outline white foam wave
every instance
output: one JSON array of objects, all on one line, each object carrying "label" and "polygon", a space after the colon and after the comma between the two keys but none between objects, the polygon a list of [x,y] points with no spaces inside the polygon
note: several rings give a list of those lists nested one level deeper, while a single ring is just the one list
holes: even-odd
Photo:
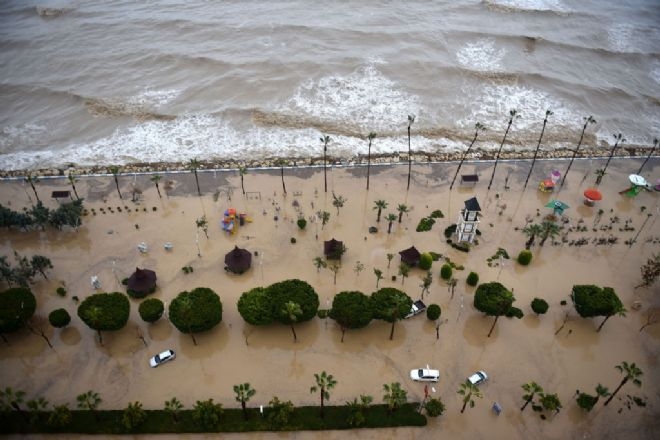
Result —
[{"label": "white foam wave", "polygon": [[157,108],[168,104],[176,99],[182,91],[173,89],[157,90],[146,89],[134,96],[127,99],[128,103],[132,105],[153,107]]},{"label": "white foam wave", "polygon": [[406,93],[399,85],[382,74],[371,62],[346,76],[327,76],[316,81],[310,80],[299,86],[287,103],[278,110],[284,113],[300,114],[320,120],[360,127],[364,131],[383,131],[407,124],[407,114],[420,114],[420,109],[417,96]]},{"label": "white foam wave", "polygon": [[487,72],[498,71],[502,71],[502,60],[506,52],[503,48],[499,49],[495,48],[495,40],[492,38],[485,38],[474,42],[468,43],[459,50],[456,54],[456,58],[461,65],[469,69]]},{"label": "white foam wave", "polygon": [[660,61],[655,61],[649,73],[649,76],[658,84],[660,84]]},{"label": "white foam wave", "polygon": [[16,149],[17,146],[28,145],[34,145],[41,136],[47,132],[47,127],[43,125],[32,123],[20,124],[22,125],[6,126],[0,130],[0,150],[5,151],[12,149]]},{"label": "white foam wave", "polygon": [[544,11],[564,13],[568,12],[568,10],[561,0],[491,0],[489,3],[500,7],[525,11]]},{"label": "white foam wave", "polygon": [[512,129],[519,130],[535,129],[544,119],[546,110],[550,110],[554,113],[549,119],[549,124],[571,126],[579,124],[582,119],[582,115],[562,101],[543,91],[517,85],[486,85],[475,94],[471,115],[467,118],[457,120],[457,126],[469,130],[478,121],[501,121],[501,127],[486,127],[490,129],[503,129],[508,121],[508,117],[510,109],[517,109],[521,117],[515,123]]},{"label": "white foam wave", "polygon": [[632,24],[624,23],[616,23],[607,28],[607,37],[612,49],[618,52],[634,52],[637,46],[633,41],[633,37],[635,29]]}]

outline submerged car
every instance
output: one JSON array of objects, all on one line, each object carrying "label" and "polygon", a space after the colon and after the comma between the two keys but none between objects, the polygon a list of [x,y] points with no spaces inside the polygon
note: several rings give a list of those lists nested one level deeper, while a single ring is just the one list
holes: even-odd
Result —
[{"label": "submerged car", "polygon": [[150,366],[153,368],[157,367],[162,364],[169,361],[173,360],[176,356],[174,351],[170,349],[162,352],[156,355],[150,359]]},{"label": "submerged car", "polygon": [[488,379],[488,375],[483,371],[478,371],[473,374],[467,378],[467,381],[471,383],[473,385],[479,385],[487,381]]},{"label": "submerged car", "polygon": [[409,318],[413,316],[415,316],[425,311],[427,307],[423,301],[419,300],[413,302],[410,312],[405,316],[405,318]]},{"label": "submerged car", "polygon": [[411,370],[410,375],[411,379],[415,381],[432,382],[436,382],[439,380],[440,374],[439,370],[431,369],[427,364],[426,368],[422,368],[416,369]]}]

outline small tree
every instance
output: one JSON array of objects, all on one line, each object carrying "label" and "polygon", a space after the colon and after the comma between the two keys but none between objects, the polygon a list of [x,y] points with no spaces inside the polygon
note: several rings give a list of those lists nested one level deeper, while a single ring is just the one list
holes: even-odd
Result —
[{"label": "small tree", "polygon": [[38,176],[33,176],[29,173],[28,172],[25,178],[25,181],[29,183],[35,195],[37,202],[41,202],[40,201],[35,185],[39,180]]},{"label": "small tree", "polygon": [[325,417],[324,416],[324,402],[330,398],[329,390],[333,389],[337,382],[332,375],[328,375],[324,370],[320,375],[316,373],[314,375],[316,384],[310,388],[310,393],[314,393],[318,391],[320,395],[321,409],[321,418]]},{"label": "small tree", "polygon": [[412,160],[411,145],[411,127],[415,120],[415,115],[409,113],[408,118],[408,130],[407,128],[408,136],[408,174],[407,185],[407,189],[408,191],[410,187],[411,169]]},{"label": "small tree", "polygon": [[427,319],[434,322],[435,327],[436,331],[436,339],[439,339],[439,329],[440,323],[439,319],[441,315],[441,307],[436,304],[430,304],[427,309],[426,312]]},{"label": "small tree", "polygon": [[521,250],[517,258],[518,263],[524,266],[525,266],[529,265],[531,261],[533,256],[531,251],[524,249],[525,250]]},{"label": "small tree", "polygon": [[544,220],[541,224],[541,241],[539,242],[539,246],[543,246],[547,239],[556,237],[561,232],[561,227],[552,221]]},{"label": "small tree", "polygon": [[24,327],[28,321],[33,315],[36,309],[36,300],[33,293],[28,288],[22,287],[17,287],[6,290],[0,294],[0,334],[5,342],[8,342],[3,335],[17,331]]},{"label": "small tree", "polygon": [[462,396],[463,405],[461,411],[463,414],[468,404],[469,404],[472,409],[475,405],[474,398],[482,398],[483,396],[479,389],[477,385],[475,385],[468,381],[461,383],[460,387],[457,393]]},{"label": "small tree", "polygon": [[79,305],[77,314],[86,325],[97,332],[99,339],[99,343],[103,346],[102,331],[114,331],[119,330],[125,326],[128,321],[130,310],[130,304],[128,298],[124,293],[117,292],[111,293],[102,293],[94,294],[88,297]]},{"label": "small tree", "polygon": [[216,429],[219,423],[219,419],[223,412],[222,405],[218,403],[214,403],[212,398],[205,401],[196,401],[192,411],[192,419],[206,429],[212,431]]},{"label": "small tree", "polygon": [[507,314],[512,307],[513,302],[515,299],[512,292],[508,290],[501,284],[497,282],[483,283],[476,288],[474,299],[474,304],[475,308],[489,316],[496,316],[488,335],[490,337],[499,317]]},{"label": "small tree", "polygon": [[420,286],[422,289],[421,294],[421,298],[423,301],[424,293],[429,293],[433,278],[431,271],[427,271],[426,275],[425,276],[422,281],[422,283]]},{"label": "small tree", "polygon": [[299,316],[303,313],[300,305],[292,301],[289,301],[284,304],[284,308],[282,309],[281,314],[288,322],[291,328],[295,343],[297,340],[297,336],[295,331],[294,324],[298,319]]},{"label": "small tree", "polygon": [[380,222],[381,214],[382,214],[382,210],[387,208],[388,204],[385,200],[379,200],[381,199],[374,201],[375,206],[372,208],[377,211],[377,222]]},{"label": "small tree", "polygon": [[390,384],[384,384],[383,387],[385,393],[383,397],[383,401],[388,407],[388,412],[391,413],[398,409],[402,406],[407,402],[407,391],[403,390],[399,382],[395,382]]},{"label": "small tree", "polygon": [[155,298],[150,298],[141,302],[138,309],[140,316],[145,322],[152,323],[158,321],[162,316],[164,312],[164,306],[163,302],[159,299]]},{"label": "small tree", "polygon": [[286,425],[289,421],[289,419],[294,410],[294,404],[290,401],[281,401],[275,395],[269,403],[269,408],[267,417],[272,429],[279,429]]},{"label": "small tree", "polygon": [[440,277],[444,280],[448,280],[452,277],[453,271],[453,270],[450,264],[446,263],[442,265],[440,273]]},{"label": "small tree", "polygon": [[202,229],[207,239],[209,238],[208,233],[208,221],[205,215],[200,218],[196,219],[196,226],[198,229]]},{"label": "small tree", "polygon": [[122,416],[122,422],[124,426],[127,430],[131,431],[146,421],[147,415],[140,402],[136,401],[134,402],[130,402],[124,410]]},{"label": "small tree", "polygon": [[353,269],[357,276],[359,277],[360,273],[365,269],[365,265],[358,260],[355,265],[354,269]]},{"label": "small tree", "polygon": [[40,255],[33,255],[30,261],[30,266],[31,264],[32,269],[38,272],[46,279],[48,279],[45,272],[48,269],[52,269],[53,267],[52,263],[50,259],[44,256]]},{"label": "small tree", "polygon": [[548,394],[540,393],[540,402],[544,410],[549,411],[554,411],[556,415],[562,407],[561,402],[557,394]]},{"label": "small tree", "polygon": [[392,253],[387,253],[386,258],[387,256],[388,263],[388,267],[387,265],[388,270],[389,270],[391,262],[394,256],[394,254]]},{"label": "small tree", "polygon": [[385,218],[388,222],[388,234],[392,233],[391,232],[393,222],[397,219],[397,216],[396,215],[392,213],[388,213],[386,217]]},{"label": "small tree", "polygon": [[382,270],[375,268],[374,269],[374,275],[375,275],[377,280],[376,283],[376,289],[378,289],[379,283],[380,280],[383,279],[383,274]]},{"label": "small tree", "polygon": [[623,379],[617,387],[604,404],[606,407],[609,403],[619,391],[628,381],[632,380],[633,384],[639,387],[641,386],[641,382],[640,378],[643,374],[642,370],[636,366],[634,362],[630,364],[624,360],[620,365],[614,366],[618,371],[624,375]]},{"label": "small tree", "polygon": [[279,166],[280,168],[281,179],[283,190],[283,195],[286,196],[287,194],[284,178],[284,167],[287,163],[286,164],[286,160],[280,158],[275,161],[275,165]]},{"label": "small tree", "polygon": [[403,291],[393,288],[382,288],[371,294],[371,301],[373,312],[373,318],[392,323],[389,340],[393,340],[394,326],[397,321],[404,318],[410,311],[412,304],[411,298]]},{"label": "small tree", "polygon": [[640,267],[641,274],[643,282],[634,288],[645,287],[652,286],[660,276],[660,253],[652,255],[645,264]]},{"label": "small tree", "polygon": [[323,231],[324,227],[328,222],[330,218],[330,213],[326,211],[318,211],[317,213],[317,217],[321,220],[322,224],[322,229]]},{"label": "small tree", "polygon": [[401,276],[402,280],[402,285],[403,285],[405,280],[409,275],[411,268],[410,266],[405,263],[402,262],[399,266],[399,275]]},{"label": "small tree", "polygon": [[534,298],[531,303],[531,307],[534,312],[538,315],[545,314],[547,311],[549,307],[548,303],[544,300],[539,298]]},{"label": "small tree", "polygon": [[256,394],[256,390],[253,389],[249,383],[245,383],[241,384],[232,386],[235,393],[235,400],[241,403],[241,406],[245,420],[247,420],[248,416],[246,407],[246,403]]},{"label": "small tree", "polygon": [[612,316],[616,315],[625,316],[626,310],[613,288],[607,287],[601,288],[594,285],[574,285],[572,291],[571,297],[576,310],[581,317],[586,318],[600,316],[604,316],[605,318],[597,329],[597,333],[601,330],[606,321]]},{"label": "small tree", "polygon": [[600,384],[596,385],[596,396],[591,395],[586,393],[577,393],[576,399],[578,406],[588,412],[592,410],[601,397],[606,397],[610,395],[608,389]]},{"label": "small tree", "polygon": [[403,204],[398,204],[397,209],[398,213],[398,223],[401,223],[403,214],[406,214],[410,212],[410,208],[407,205]]},{"label": "small tree", "polygon": [[431,269],[433,262],[433,258],[431,254],[427,252],[420,254],[420,260],[418,266],[420,269],[425,270],[427,271]]},{"label": "small tree", "polygon": [[186,166],[186,168],[194,174],[197,189],[198,193],[198,196],[201,196],[201,192],[198,178],[198,174],[197,172],[201,164],[200,163],[196,158],[192,158],[194,159],[190,159]]},{"label": "small tree", "polygon": [[48,319],[50,323],[53,327],[59,328],[63,328],[67,326],[70,322],[71,318],[67,310],[62,308],[54,310],[49,314]]},{"label": "small tree", "polygon": [[159,186],[159,182],[162,180],[162,176],[156,174],[156,175],[151,176],[150,179],[155,185],[159,198],[162,199],[162,197]]},{"label": "small tree", "polygon": [[38,423],[41,414],[42,414],[46,411],[49,403],[44,397],[39,397],[27,401],[26,405],[30,414],[30,424],[34,425]]},{"label": "small tree", "polygon": [[475,272],[470,272],[467,277],[466,279],[466,283],[470,286],[474,286],[473,287],[477,285],[479,281],[479,275]]},{"label": "small tree", "polygon": [[113,176],[116,187],[119,196],[123,201],[123,198],[119,188],[118,177],[119,171],[119,167],[117,166],[111,166],[110,165],[109,170]]},{"label": "small tree", "polygon": [[529,250],[533,245],[537,236],[541,235],[543,230],[540,224],[534,224],[529,224],[525,226],[521,231],[529,237],[525,244],[525,249]]},{"label": "small tree", "polygon": [[247,174],[248,171],[246,167],[244,166],[239,166],[238,169],[241,181],[241,187],[243,195],[245,195],[246,194],[244,186],[244,175]]},{"label": "small tree", "polygon": [[179,412],[183,409],[183,405],[176,397],[172,397],[172,398],[164,403],[164,411],[170,415],[175,423],[178,423],[178,416]]},{"label": "small tree", "polygon": [[337,214],[339,217],[339,209],[342,208],[347,200],[342,196],[340,195],[336,195],[333,190],[332,194],[333,198],[333,203],[332,201],[333,206],[337,209]]},{"label": "small tree", "polygon": [[525,392],[522,398],[526,401],[520,410],[522,412],[527,407],[529,403],[532,403],[534,398],[536,394],[540,394],[543,393],[543,388],[534,381],[527,383],[523,384],[522,387]]},{"label": "small tree", "polygon": [[75,184],[77,180],[74,174],[70,173],[68,175],[68,179],[70,183],[76,197],[76,199],[80,199],[79,194],[78,196],[77,190]]},{"label": "small tree", "polygon": [[429,417],[437,417],[443,414],[445,410],[445,406],[439,398],[432,398],[423,405]]},{"label": "small tree", "polygon": [[327,146],[331,139],[329,136],[325,135],[320,138],[320,139],[323,144],[323,156],[324,160],[323,164],[324,174],[324,192],[327,193]]},{"label": "small tree", "polygon": [[461,157],[460,161],[454,176],[450,185],[450,190],[452,190],[456,179],[459,173],[463,163],[465,159],[469,154],[473,146],[477,139],[478,135],[480,131],[484,131],[486,129],[484,125],[479,122],[475,123],[475,132],[474,137],[470,144]]},{"label": "small tree", "polygon": [[337,322],[340,327],[342,333],[341,342],[344,342],[345,331],[348,329],[356,329],[365,327],[370,323],[373,318],[372,305],[368,296],[358,291],[342,291],[333,297],[332,307],[329,312],[329,317]]},{"label": "small tree", "polygon": [[85,410],[89,411],[93,413],[96,420],[98,421],[98,416],[96,410],[101,402],[102,400],[99,394],[91,390],[77,396],[77,408],[81,410]]},{"label": "small tree", "polygon": [[333,284],[336,285],[336,281],[337,275],[339,271],[341,268],[341,264],[337,262],[334,262],[329,265],[328,264],[328,268],[333,274]]},{"label": "small tree", "polygon": [[41,337],[46,341],[48,345],[52,350],[53,346],[48,337],[46,333],[48,330],[48,320],[44,317],[40,315],[34,315],[28,320],[27,325],[28,329],[34,334]]},{"label": "small tree", "polygon": [[25,392],[21,390],[14,390],[10,387],[6,387],[4,390],[0,390],[0,411],[4,412],[8,412],[13,410],[18,411],[22,411],[21,406],[23,403],[25,395]]},{"label": "small tree", "polygon": [[373,139],[378,135],[374,132],[370,132],[368,135],[369,144],[368,145],[368,154],[367,175],[367,184],[366,188],[368,192],[369,189],[370,177],[370,173],[371,151],[371,147]]}]

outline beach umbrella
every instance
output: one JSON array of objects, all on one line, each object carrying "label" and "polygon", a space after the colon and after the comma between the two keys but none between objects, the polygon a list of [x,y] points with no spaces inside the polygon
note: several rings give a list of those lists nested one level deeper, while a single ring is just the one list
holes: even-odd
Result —
[{"label": "beach umbrella", "polygon": [[595,200],[596,201],[602,200],[602,193],[598,190],[594,188],[589,188],[585,190],[583,194],[585,198],[585,204],[592,206]]},{"label": "beach umbrella", "polygon": [[569,206],[563,202],[556,200],[552,199],[549,203],[545,205],[545,207],[552,208],[554,212],[554,214],[558,215],[562,215],[564,210],[568,208],[569,208]]},{"label": "beach umbrella", "polygon": [[225,255],[225,270],[229,271],[234,273],[241,274],[250,268],[252,256],[250,252],[245,249],[243,249],[236,247],[231,251]]},{"label": "beach umbrella", "polygon": [[332,238],[332,239],[324,242],[324,254],[328,260],[329,259],[340,260],[343,253],[343,242]]},{"label": "beach umbrella", "polygon": [[645,187],[647,186],[647,181],[642,176],[634,174],[630,174],[632,175],[629,175],[629,179],[632,184],[636,186],[640,186]]},{"label": "beach umbrella", "polygon": [[415,247],[414,245],[409,248],[399,252],[401,258],[401,262],[406,264],[411,267],[415,267],[419,264],[421,255],[419,251]]},{"label": "beach umbrella", "polygon": [[151,292],[156,285],[156,274],[154,271],[147,269],[142,269],[136,268],[135,272],[128,278],[127,285],[127,289],[131,290],[135,292],[147,294]]}]

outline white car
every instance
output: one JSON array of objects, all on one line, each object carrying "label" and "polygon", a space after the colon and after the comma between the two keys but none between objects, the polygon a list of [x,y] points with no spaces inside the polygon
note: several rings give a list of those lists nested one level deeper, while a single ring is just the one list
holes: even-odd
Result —
[{"label": "white car", "polygon": [[166,362],[173,360],[176,356],[174,351],[170,349],[162,352],[151,358],[149,362],[151,367],[154,368]]},{"label": "white car", "polygon": [[440,375],[439,370],[430,369],[428,364],[426,368],[415,369],[411,370],[410,375],[411,379],[415,381],[432,382],[438,382]]},{"label": "white car", "polygon": [[487,381],[488,379],[488,375],[483,371],[478,371],[473,374],[467,378],[467,381],[471,383],[473,385],[479,385]]}]

